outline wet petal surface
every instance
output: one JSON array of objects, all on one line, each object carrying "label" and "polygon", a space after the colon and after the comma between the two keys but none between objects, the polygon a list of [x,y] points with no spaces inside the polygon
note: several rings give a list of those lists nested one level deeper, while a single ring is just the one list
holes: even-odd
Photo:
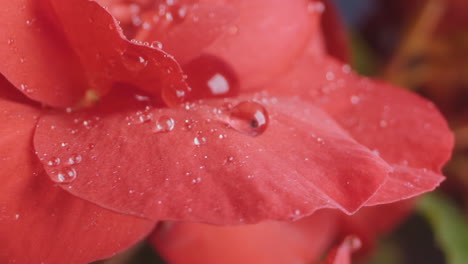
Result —
[{"label": "wet petal surface", "polygon": [[[354,212],[371,197],[387,177],[390,167],[376,155],[350,138],[342,129],[322,111],[297,99],[277,99],[261,94],[251,97],[205,101],[201,104],[189,104],[176,108],[155,108],[140,96],[134,97],[124,93],[101,102],[97,108],[87,111],[68,114],[49,114],[40,120],[34,140],[38,155],[52,180],[60,182],[60,173],[67,175],[71,169],[76,176],[72,181],[61,181],[64,189],[82,198],[119,211],[157,219],[179,219],[221,223],[257,222],[264,219],[297,219],[323,207],[336,207],[348,212]],[[71,156],[81,155],[80,163],[68,162]],[[129,105],[126,110],[122,105],[125,100]],[[60,165],[56,165],[56,159],[63,161]]]},{"label": "wet petal surface", "polygon": [[32,143],[33,132],[40,113],[37,109],[16,102],[0,99],[0,118],[4,124],[0,128],[0,176],[2,183],[0,187],[0,263],[85,263],[111,256],[128,247],[148,234],[154,225],[152,221],[115,213],[73,196],[51,182],[45,173],[42,166],[34,154]]}]

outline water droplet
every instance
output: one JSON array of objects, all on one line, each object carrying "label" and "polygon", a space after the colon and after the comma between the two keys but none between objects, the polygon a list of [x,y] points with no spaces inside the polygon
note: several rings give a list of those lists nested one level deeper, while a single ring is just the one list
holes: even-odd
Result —
[{"label": "water droplet", "polygon": [[210,55],[202,55],[183,66],[184,71],[188,77],[187,81],[192,90],[192,95],[198,99],[216,97],[229,97],[236,96],[239,92],[239,83],[236,75],[233,69],[223,60],[217,57]]},{"label": "water droplet", "polygon": [[93,150],[95,148],[95,144],[91,143],[89,145],[88,143],[88,148],[89,150]]},{"label": "water droplet", "polygon": [[197,136],[199,137],[195,137],[193,141],[195,145],[199,146],[200,145],[206,144],[207,140],[205,137]]},{"label": "water droplet", "polygon": [[252,136],[256,136],[260,135],[265,132],[269,121],[269,117],[267,112],[265,108],[261,105],[255,102],[245,101],[247,102],[242,102],[237,105],[230,110],[230,114],[228,120],[229,125],[235,129],[241,132]]},{"label": "water droplet", "polygon": [[201,177],[197,177],[199,178],[192,179],[192,183],[197,184],[195,183],[199,183],[203,180],[202,179]]},{"label": "water droplet", "polygon": [[70,167],[65,167],[61,169],[62,170],[52,172],[52,179],[54,182],[61,183],[69,183],[75,180],[77,175],[77,174],[76,170]]},{"label": "water droplet", "polygon": [[60,165],[61,161],[60,158],[55,157],[51,157],[47,162],[46,164],[48,165],[46,166],[55,167],[57,166]]},{"label": "water droplet", "polygon": [[224,164],[230,163],[234,161],[235,159],[235,158],[231,156],[227,158],[226,159],[224,162]]},{"label": "water droplet", "polygon": [[82,122],[83,126],[87,129],[91,129],[92,127],[92,121],[90,120],[86,120]]},{"label": "water droplet", "polygon": [[71,165],[75,165],[81,163],[82,159],[82,156],[78,154],[73,154],[68,160],[68,164]]},{"label": "water droplet", "polygon": [[325,5],[321,2],[312,2],[310,3],[309,3],[307,8],[309,12],[313,13],[317,12],[319,13],[323,13],[325,10]]},{"label": "water droplet", "polygon": [[181,22],[185,17],[187,13],[188,9],[188,7],[186,6],[182,6],[180,7],[179,7],[176,13],[177,15],[177,20]]},{"label": "water droplet", "polygon": [[152,120],[153,116],[151,113],[141,112],[137,112],[138,119],[139,123],[144,123],[148,122]]},{"label": "water droplet", "polygon": [[345,73],[350,73],[351,71],[351,66],[348,64],[344,64],[342,67],[342,72]]},{"label": "water droplet", "polygon": [[191,88],[187,86],[177,87],[169,86],[165,86],[167,87],[164,87],[161,94],[163,99],[167,106],[173,107],[178,106],[189,100],[191,91]]},{"label": "water droplet", "polygon": [[163,89],[163,98],[167,105],[172,106],[179,105],[182,103],[207,98],[233,97],[239,94],[239,82],[233,69],[224,61],[212,55],[202,55],[197,58],[184,65],[182,67],[187,77],[187,82],[190,88],[170,87]]},{"label": "water droplet", "polygon": [[387,121],[383,120],[382,119],[379,123],[380,127],[384,128],[387,127],[388,124]]},{"label": "water droplet", "polygon": [[143,70],[147,65],[148,64],[148,60],[138,54],[128,51],[127,51],[123,53],[122,57],[122,61],[124,65],[128,70],[136,72]]},{"label": "water droplet", "polygon": [[175,121],[171,118],[167,116],[162,116],[157,120],[156,125],[156,126],[154,131],[158,133],[163,132],[169,132],[173,130],[175,125]]},{"label": "water droplet", "polygon": [[189,119],[185,119],[187,120],[184,120],[184,126],[185,130],[190,130],[192,129],[194,124],[193,125],[193,121]]},{"label": "water droplet", "polygon": [[354,95],[350,97],[350,102],[353,104],[358,104],[360,100],[360,97],[355,95]]},{"label": "water droplet", "polygon": [[161,42],[157,41],[153,41],[150,46],[154,48],[163,49],[163,44]]}]

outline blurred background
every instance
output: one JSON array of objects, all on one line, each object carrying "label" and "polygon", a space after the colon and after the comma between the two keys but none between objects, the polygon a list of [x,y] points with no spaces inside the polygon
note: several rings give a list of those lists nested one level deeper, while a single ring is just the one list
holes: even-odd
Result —
[{"label": "blurred background", "polygon": [[[364,259],[353,263],[365,264],[468,264],[468,230],[467,226],[468,206],[468,0],[334,0],[340,12],[347,29],[347,34],[352,47],[352,65],[361,74],[384,80],[413,91],[433,101],[446,117],[456,136],[456,144],[452,159],[445,169],[447,179],[437,191],[420,199],[416,210],[397,230],[379,240],[375,251]],[[112,264],[133,263],[163,263],[153,250],[144,244],[140,245],[109,260],[100,263]]]},{"label": "blurred background", "polygon": [[352,44],[353,65],[361,74],[384,80],[418,93],[434,102],[446,117],[456,137],[456,144],[452,159],[445,168],[447,179],[437,191],[422,198],[416,211],[397,231],[381,239],[378,250],[370,260],[362,263],[404,263],[459,264],[468,263],[468,233],[467,229],[468,197],[468,0],[363,0],[357,1],[335,0],[347,27],[348,36]]}]

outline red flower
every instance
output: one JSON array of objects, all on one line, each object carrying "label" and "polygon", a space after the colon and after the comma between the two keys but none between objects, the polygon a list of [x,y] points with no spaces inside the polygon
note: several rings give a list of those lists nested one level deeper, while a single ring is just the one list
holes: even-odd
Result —
[{"label": "red flower", "polygon": [[[177,6],[162,3],[156,8],[148,1],[141,1],[141,6],[128,7],[118,1],[99,1],[122,21],[125,34],[149,42],[159,40],[163,45],[127,41],[114,18],[96,2],[81,0],[1,1],[2,34],[0,71],[5,78],[1,83],[0,114],[4,125],[0,129],[0,176],[3,182],[0,197],[0,259],[4,262],[83,263],[106,257],[126,248],[149,233],[157,220],[199,221],[215,224],[255,223],[264,220],[287,220],[303,218],[322,208],[336,208],[352,214],[362,207],[398,201],[434,189],[442,179],[440,169],[448,158],[453,140],[444,120],[430,103],[410,93],[354,75],[347,66],[326,55],[324,44],[339,37],[331,34],[320,35],[320,4],[315,2],[272,0],[242,1],[202,0]],[[335,232],[329,220],[321,221],[317,216],[291,224],[291,232],[297,232],[299,241],[311,241],[306,230],[323,227],[324,232]],[[330,52],[345,59],[338,46],[325,45]],[[250,236],[265,225],[250,226],[242,232]],[[147,10],[138,16],[132,16],[132,7]],[[124,25],[128,15],[138,27]],[[283,223],[272,223],[268,228],[278,229]],[[324,240],[317,252],[329,244]],[[327,240],[334,236],[325,234],[321,239]]]}]

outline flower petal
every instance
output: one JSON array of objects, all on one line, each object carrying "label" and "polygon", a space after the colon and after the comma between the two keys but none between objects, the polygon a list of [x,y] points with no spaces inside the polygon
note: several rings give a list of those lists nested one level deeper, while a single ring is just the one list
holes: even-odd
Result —
[{"label": "flower petal", "polygon": [[[220,58],[230,64],[237,74],[242,83],[242,87],[249,89],[257,86],[286,70],[303,49],[307,43],[314,43],[316,53],[325,54],[320,31],[320,9],[315,8],[317,1],[303,0],[292,1],[274,0],[240,0],[236,1],[220,0],[199,0],[191,6],[197,6],[198,14],[193,15],[189,13],[181,24],[166,27],[162,30],[159,22],[150,29],[141,29],[137,37],[146,42],[161,41],[167,49],[172,54],[182,63],[186,63],[200,54],[209,54]],[[148,16],[146,20],[144,14],[140,16],[143,21],[154,19],[154,13],[159,14],[160,10],[156,7]]]},{"label": "flower petal", "polygon": [[38,109],[2,99],[0,99],[0,119],[5,125],[0,126],[0,178],[2,183],[0,187],[0,263],[85,263],[110,256],[128,247],[147,234],[152,228],[154,224],[150,221],[109,211],[71,195],[51,183],[33,152],[32,143],[32,138],[39,113]]},{"label": "flower petal", "polygon": [[295,222],[265,222],[260,224],[231,227],[225,227],[194,223],[163,223],[151,237],[152,244],[167,261],[173,264],[194,264],[213,263],[234,264],[245,263],[268,264],[301,263],[315,263],[334,240],[337,229],[336,228],[335,214],[326,210],[317,212],[311,216]]},{"label": "flower petal", "polygon": [[358,238],[350,236],[345,239],[341,244],[331,251],[327,258],[326,259],[322,264],[351,264],[351,257],[352,253],[360,247],[360,243],[361,243]]},{"label": "flower petal", "polygon": [[398,166],[394,166],[395,170],[391,174],[387,181],[382,187],[367,203],[369,206],[382,204],[396,202],[405,199],[420,195],[426,192],[434,190],[445,178],[440,174],[427,169],[417,169],[409,167],[396,165]]},{"label": "flower petal", "polygon": [[[173,22],[173,24],[168,22],[164,23],[160,22],[161,25],[154,25],[152,29],[141,28],[135,37],[135,39],[148,42],[159,41],[165,51],[174,56],[180,64],[185,64],[203,53],[203,50],[213,43],[216,39],[230,30],[236,29],[233,23],[237,16],[235,10],[225,5],[204,5],[196,4],[181,7],[187,13],[181,21]],[[155,15],[154,13],[160,13],[156,8],[154,11],[144,16],[151,23]]]},{"label": "flower petal", "polygon": [[35,100],[55,106],[65,106],[72,105],[78,101],[84,92],[84,78],[80,64],[72,51],[54,25],[50,24],[46,16],[51,13],[44,1],[27,0],[9,1],[1,1],[0,18],[1,22],[0,33],[1,38],[0,47],[0,56],[2,60],[0,67],[0,72],[21,91],[27,96]]},{"label": "flower petal", "polygon": [[315,50],[318,54],[324,54],[319,26],[320,12],[314,8],[308,8],[311,1],[262,0],[254,1],[246,0],[238,1],[216,0],[204,0],[208,3],[228,3],[238,10],[239,17],[236,23],[237,29],[219,38],[214,44],[207,48],[205,52],[221,58],[230,63],[239,76],[242,87],[251,88],[262,84],[286,70],[303,50],[308,42],[316,43]]},{"label": "flower petal", "polygon": [[112,16],[95,2],[74,0],[65,2],[50,0],[33,1],[27,0],[19,1],[4,1],[0,15],[5,21],[0,33],[6,40],[1,42],[0,54],[5,62],[0,65],[0,72],[20,90],[34,100],[56,107],[67,107],[74,106],[82,100],[86,92],[90,90],[99,95],[106,94],[115,83],[126,82],[157,95],[162,86],[185,86],[181,69],[172,57],[160,50],[146,46],[133,44],[126,40]]},{"label": "flower petal", "polygon": [[[276,99],[260,95],[233,100],[214,100],[199,104],[187,105],[187,108],[153,109],[148,102],[132,100],[132,96],[125,93],[104,100],[96,109],[70,114],[50,114],[42,117],[36,130],[35,147],[44,165],[49,161],[44,157],[56,157],[66,161],[75,154],[82,157],[81,164],[68,164],[76,170],[77,176],[73,182],[61,184],[63,188],[76,195],[105,207],[154,219],[191,220],[219,223],[257,222],[266,219],[294,219],[310,214],[317,209],[327,207],[339,208],[349,213],[355,211],[372,196],[386,179],[390,167],[377,156],[353,140],[322,111],[297,99]],[[242,102],[250,102],[259,107],[266,107],[270,119],[268,127],[264,133],[255,137],[242,130],[235,130],[236,124],[230,123],[229,110],[222,110],[229,101],[233,105]],[[56,167],[46,167],[52,179],[57,176]],[[67,148],[60,147],[61,142],[67,142]],[[127,109],[122,103],[128,103]]]},{"label": "flower petal", "polygon": [[361,240],[362,246],[357,253],[360,256],[366,255],[372,252],[375,248],[375,244],[378,237],[386,234],[392,231],[408,217],[414,211],[414,199],[409,199],[400,202],[362,208],[355,214],[351,216],[341,214],[339,227],[342,235],[353,234]]},{"label": "flower petal", "polygon": [[89,80],[87,90],[91,90],[101,95],[106,94],[115,83],[125,83],[130,84],[151,94],[159,96],[162,87],[186,87],[181,68],[174,58],[161,50],[144,44],[136,44],[126,40],[114,18],[96,2],[92,1],[71,0],[66,2],[59,0],[49,0],[61,25],[62,29],[75,52],[84,66]]},{"label": "flower petal", "polygon": [[[296,94],[320,107],[332,117],[356,140],[372,150],[395,168],[395,172],[389,175],[396,180],[391,180],[380,190],[387,192],[378,198],[378,203],[393,202],[429,191],[435,188],[442,179],[440,171],[450,156],[453,145],[453,136],[449,129],[445,120],[433,104],[407,91],[393,87],[387,84],[356,76],[347,65],[335,62],[331,57],[321,60],[306,54],[289,73],[267,85],[275,94]],[[418,188],[405,188],[400,184],[401,189],[385,190],[386,187],[392,188],[396,187],[395,181],[412,184]],[[420,175],[424,175],[429,178],[422,180]]]}]

